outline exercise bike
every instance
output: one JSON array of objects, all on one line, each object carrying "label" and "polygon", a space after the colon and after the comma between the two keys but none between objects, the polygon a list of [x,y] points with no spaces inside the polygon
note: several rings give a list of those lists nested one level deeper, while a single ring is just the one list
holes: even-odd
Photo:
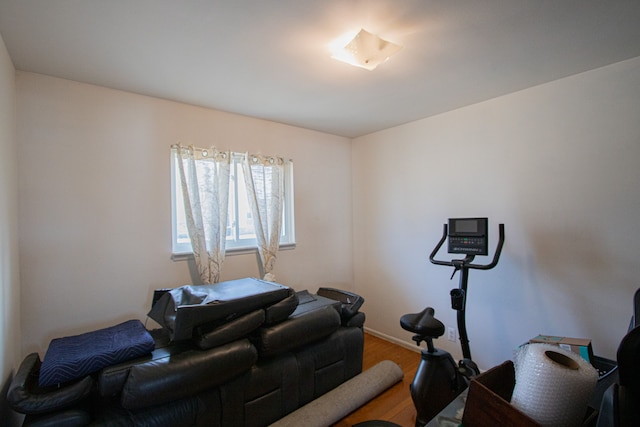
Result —
[{"label": "exercise bike", "polygon": [[[488,255],[488,218],[452,218],[444,225],[442,237],[429,256],[431,263],[454,268],[451,280],[456,272],[460,272],[459,287],[450,291],[452,309],[457,310],[457,323],[463,358],[457,365],[449,352],[434,347],[433,340],[445,334],[445,325],[434,317],[434,310],[431,306],[418,313],[404,314],[399,321],[402,328],[415,334],[412,338],[419,347],[424,340],[426,347],[421,353],[421,360],[410,388],[411,396],[417,411],[415,427],[423,427],[457,396],[467,388],[471,379],[480,373],[478,367],[472,360],[466,326],[465,310],[469,271],[473,269],[484,270],[492,269],[497,265],[505,239],[504,224],[499,224],[499,238],[492,261],[488,264],[478,264],[472,263],[476,255]],[[435,259],[437,253],[448,238],[448,254],[464,254],[464,258],[445,261]]]}]

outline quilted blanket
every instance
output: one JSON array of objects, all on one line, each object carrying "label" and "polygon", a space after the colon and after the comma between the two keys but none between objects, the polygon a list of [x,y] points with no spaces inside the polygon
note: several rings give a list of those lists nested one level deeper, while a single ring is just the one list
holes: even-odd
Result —
[{"label": "quilted blanket", "polygon": [[39,376],[39,385],[45,387],[59,384],[78,379],[108,366],[148,354],[155,349],[154,340],[139,320],[129,320],[118,325],[74,336],[58,338],[51,341],[42,363]]}]

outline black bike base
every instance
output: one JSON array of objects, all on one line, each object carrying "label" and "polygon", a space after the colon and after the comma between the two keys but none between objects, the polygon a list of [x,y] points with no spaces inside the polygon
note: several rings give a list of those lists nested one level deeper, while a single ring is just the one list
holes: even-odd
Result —
[{"label": "black bike base", "polygon": [[450,353],[437,349],[433,352],[422,350],[421,360],[410,388],[412,399],[417,411],[415,427],[423,427],[464,390],[467,386],[465,379],[459,374],[457,366]]}]

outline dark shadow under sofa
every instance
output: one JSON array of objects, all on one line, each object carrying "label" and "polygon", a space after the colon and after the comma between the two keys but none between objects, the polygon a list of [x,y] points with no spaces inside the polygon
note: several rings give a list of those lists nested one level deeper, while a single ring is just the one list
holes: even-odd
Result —
[{"label": "dark shadow under sofa", "polygon": [[59,384],[39,386],[42,365],[58,367],[55,363],[47,363],[51,345],[42,363],[37,353],[29,354],[21,364],[7,392],[7,401],[18,412],[26,414],[23,426],[267,426],[362,372],[364,313],[357,311],[363,301],[361,297],[339,290],[322,288],[315,294],[296,292],[285,286],[256,279],[240,279],[213,285],[181,287],[160,293],[149,314],[163,328],[145,332],[152,340],[152,351],[135,358],[103,367],[96,371]]}]

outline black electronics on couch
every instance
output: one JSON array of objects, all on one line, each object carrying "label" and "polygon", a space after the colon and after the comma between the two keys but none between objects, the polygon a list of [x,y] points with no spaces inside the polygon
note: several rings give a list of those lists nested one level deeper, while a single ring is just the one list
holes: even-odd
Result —
[{"label": "black electronics on couch", "polygon": [[348,319],[355,315],[364,302],[364,298],[362,296],[346,291],[338,289],[321,287],[317,290],[317,295],[335,300],[340,301],[342,306],[341,309],[342,311],[341,316]]}]

